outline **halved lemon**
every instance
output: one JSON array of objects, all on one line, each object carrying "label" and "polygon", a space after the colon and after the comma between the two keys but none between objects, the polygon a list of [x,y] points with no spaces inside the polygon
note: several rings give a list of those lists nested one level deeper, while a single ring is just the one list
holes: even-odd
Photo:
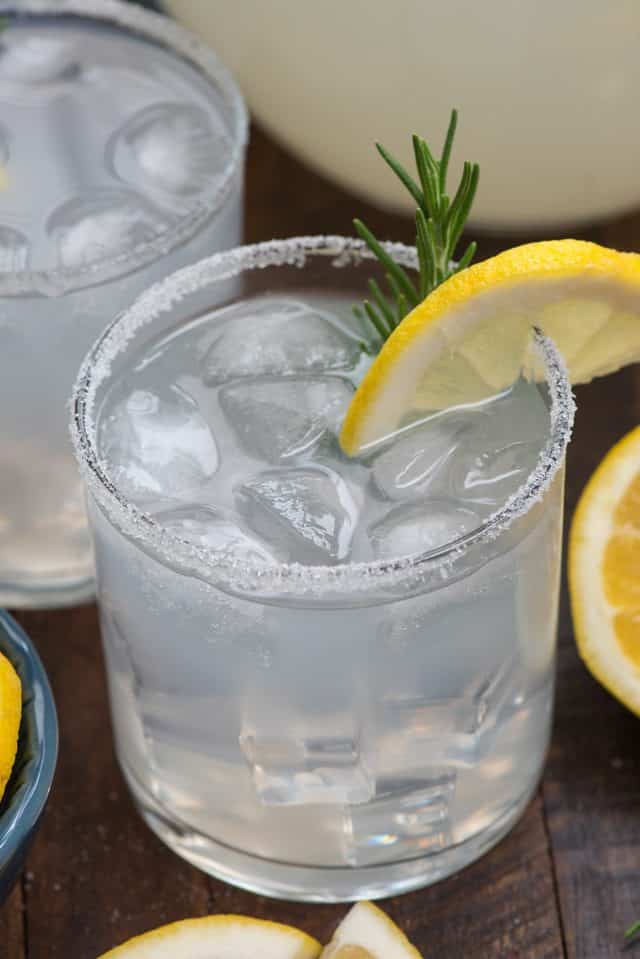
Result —
[{"label": "halved lemon", "polygon": [[331,941],[321,954],[321,959],[422,959],[419,953],[396,924],[381,910],[370,902],[364,901],[356,904],[339,925]]},{"label": "halved lemon", "polygon": [[4,655],[0,654],[0,800],[3,795],[15,761],[17,749],[22,706],[21,683],[19,677],[9,661]]},{"label": "halved lemon", "polygon": [[566,361],[573,384],[587,381],[640,358],[640,254],[619,252],[578,240],[555,240],[518,246],[457,273],[435,290],[405,318],[386,341],[355,394],[344,421],[340,441],[345,452],[351,456],[396,430],[408,413],[428,412],[484,398],[512,384],[524,363],[532,327],[542,328],[553,340]]},{"label": "halved lemon", "polygon": [[318,959],[321,947],[316,940],[295,928],[281,924],[237,915],[219,915],[180,921],[166,925],[134,938],[103,955],[100,959],[259,959]]},{"label": "halved lemon", "polygon": [[570,535],[568,563],[570,595],[576,640],[581,657],[595,677],[615,696],[636,714],[640,716],[640,426],[613,447],[598,467],[584,490],[573,518]]}]

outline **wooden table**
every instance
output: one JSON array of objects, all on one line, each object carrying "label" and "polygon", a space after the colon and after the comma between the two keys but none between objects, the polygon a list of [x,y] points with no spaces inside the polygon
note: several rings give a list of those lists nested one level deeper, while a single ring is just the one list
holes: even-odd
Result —
[{"label": "wooden table", "polygon": [[[433,887],[387,901],[383,905],[429,959],[449,957],[519,959],[606,959],[620,956],[623,929],[640,915],[640,723],[593,681],[575,654],[566,594],[563,589],[557,704],[553,742],[542,786],[518,826],[492,852],[460,874]],[[259,898],[208,878],[176,857],[155,838],[135,813],[114,758],[95,608],[88,606],[62,611],[16,614],[40,649],[56,694],[61,728],[61,752],[52,797],[21,883],[0,912],[0,958],[8,959],[91,959],[129,936],[174,919],[214,912],[240,912],[294,923],[326,940],[347,907],[292,904]],[[381,236],[410,241],[413,227],[408,219],[386,215],[334,187],[291,158],[260,131],[254,130],[249,154],[246,237],[250,240],[318,232],[351,233],[351,215],[361,213]],[[640,418],[640,377],[634,368],[577,390],[579,414],[568,463],[567,513],[570,517],[584,482],[610,445]],[[640,249],[640,216],[632,216],[583,233],[590,238],[626,249]],[[494,237],[483,241],[480,254],[487,255],[522,238]]]}]

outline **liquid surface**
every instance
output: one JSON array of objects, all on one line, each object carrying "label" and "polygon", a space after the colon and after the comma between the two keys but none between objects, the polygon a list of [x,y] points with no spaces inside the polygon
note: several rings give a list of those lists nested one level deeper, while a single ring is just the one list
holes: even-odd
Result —
[{"label": "liquid surface", "polygon": [[13,18],[0,37],[0,159],[4,189],[0,190],[0,271],[75,269],[118,256],[177,228],[197,203],[211,195],[222,176],[232,150],[219,93],[202,73],[166,49],[126,31],[77,19]]},{"label": "liquid surface", "polygon": [[508,391],[479,405],[449,410],[414,421],[359,458],[350,459],[341,452],[337,437],[353,393],[371,360],[350,320],[348,303],[337,306],[315,295],[297,299],[265,296],[231,306],[189,324],[163,342],[155,342],[111,388],[100,415],[99,446],[109,472],[122,492],[174,533],[197,544],[234,551],[241,557],[313,565],[391,558],[442,547],[478,527],[521,486],[533,470],[548,433],[549,413],[538,387],[521,378]]}]

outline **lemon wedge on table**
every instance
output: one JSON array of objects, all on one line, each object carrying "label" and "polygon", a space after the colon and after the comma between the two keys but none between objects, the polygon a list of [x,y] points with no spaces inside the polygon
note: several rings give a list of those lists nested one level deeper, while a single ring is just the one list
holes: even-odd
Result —
[{"label": "lemon wedge on table", "polygon": [[20,680],[12,665],[5,656],[0,653],[0,801],[4,793],[16,758],[22,705]]},{"label": "lemon wedge on table", "polygon": [[379,909],[369,902],[358,902],[339,925],[329,945],[323,950],[317,941],[298,929],[278,923],[237,915],[221,915],[180,921],[163,926],[137,937],[102,955],[99,959],[201,959],[421,959],[420,955],[397,926]]},{"label": "lemon wedge on table", "polygon": [[344,421],[340,441],[345,453],[353,455],[398,429],[407,413],[427,412],[482,399],[512,385],[524,363],[532,326],[539,328],[552,338],[566,362],[572,382],[581,384],[640,358],[640,254],[617,252],[586,241],[560,240],[531,243],[515,247],[451,276],[405,317],[386,341],[355,394]]},{"label": "lemon wedge on table", "polygon": [[321,959],[421,959],[420,953],[415,949],[401,930],[384,912],[370,902],[363,901],[356,904],[339,925],[330,943],[321,954]]},{"label": "lemon wedge on table", "polygon": [[321,948],[316,940],[295,928],[278,923],[236,915],[218,915],[175,922],[158,928],[129,940],[122,945],[104,954],[100,959],[259,959],[317,959]]},{"label": "lemon wedge on table", "polygon": [[595,677],[627,707],[640,716],[640,426],[613,447],[601,463],[584,489],[572,522],[568,558],[570,595],[576,640],[581,657]]}]

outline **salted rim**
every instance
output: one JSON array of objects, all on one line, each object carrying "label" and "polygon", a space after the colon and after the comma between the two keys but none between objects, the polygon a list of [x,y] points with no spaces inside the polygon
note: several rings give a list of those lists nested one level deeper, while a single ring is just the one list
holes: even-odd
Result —
[{"label": "salted rim", "polygon": [[[246,594],[262,595],[276,594],[277,599],[314,594],[347,594],[399,585],[403,579],[417,574],[432,575],[434,568],[444,572],[471,547],[494,539],[542,498],[562,463],[572,429],[575,406],[565,365],[553,342],[536,329],[533,339],[542,359],[551,398],[549,436],[530,475],[520,488],[476,529],[446,545],[431,550],[390,559],[326,566],[307,566],[297,563],[269,564],[238,559],[228,550],[217,550],[192,544],[173,534],[128,500],[109,476],[107,467],[98,454],[95,415],[96,392],[109,376],[113,359],[123,351],[137,332],[203,286],[234,277],[246,270],[285,265],[304,267],[309,256],[331,257],[336,268],[375,258],[360,239],[337,236],[307,236],[248,245],[217,254],[174,273],[139,296],[132,306],[108,327],[84,359],[74,387],[70,428],[76,457],[88,489],[114,526],[164,563],[219,587]],[[402,266],[417,268],[416,249],[397,243],[385,243],[385,248]]]},{"label": "salted rim", "polygon": [[100,20],[138,34],[188,61],[202,72],[220,92],[230,109],[232,146],[229,160],[214,190],[207,197],[194,202],[174,226],[157,234],[154,238],[116,255],[76,268],[55,268],[48,270],[27,270],[19,272],[0,272],[0,295],[59,295],[131,273],[147,263],[166,255],[198,232],[203,223],[224,205],[243,159],[248,137],[248,114],[242,95],[231,74],[214,53],[191,33],[166,16],[120,0],[4,0],[0,0],[0,16],[13,14],[21,19],[26,15],[66,16],[73,15],[86,20]]}]

